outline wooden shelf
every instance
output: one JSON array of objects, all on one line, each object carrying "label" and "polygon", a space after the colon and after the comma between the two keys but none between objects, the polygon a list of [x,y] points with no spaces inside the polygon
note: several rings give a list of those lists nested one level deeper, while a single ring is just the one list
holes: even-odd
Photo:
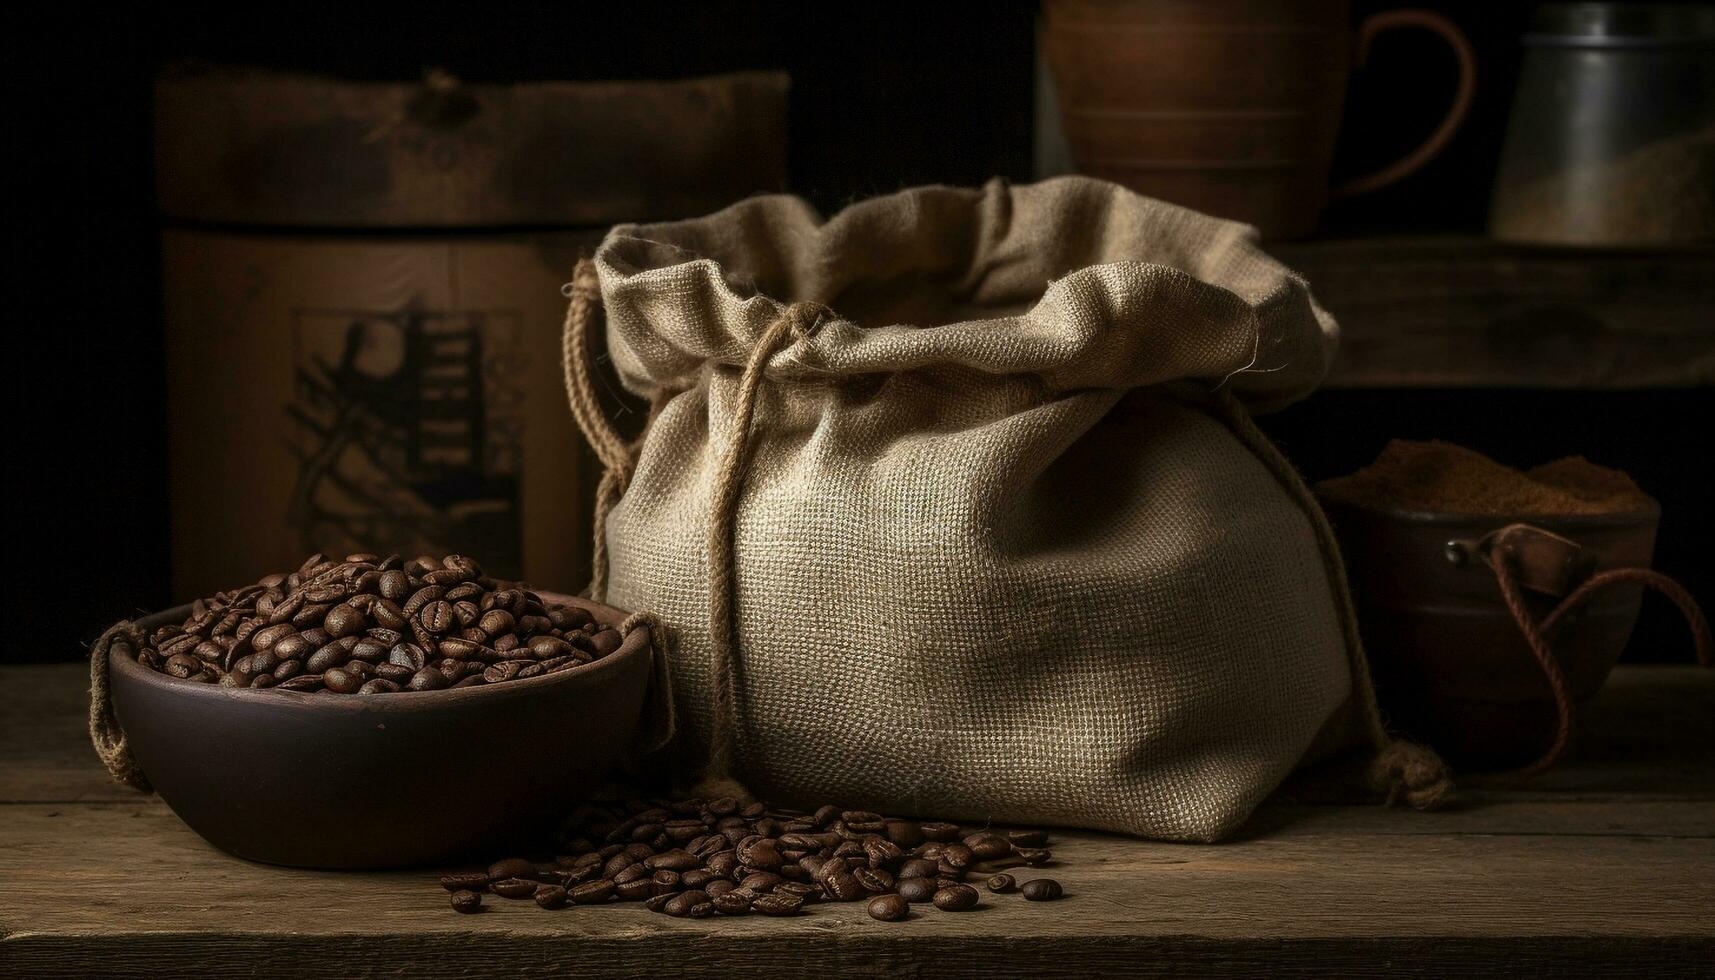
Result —
[{"label": "wooden shelf", "polygon": [[1360,238],[1274,243],[1269,250],[1308,280],[1317,299],[1336,316],[1342,327],[1341,352],[1327,384],[1331,387],[1514,387],[1608,389],[1715,385],[1715,248],[1628,252],[1514,247],[1473,236],[1442,236]]},{"label": "wooden shelf", "polygon": [[1325,766],[1288,785],[1232,843],[1180,846],[1076,831],[1057,835],[1053,845],[1066,899],[1044,906],[991,895],[971,914],[917,911],[903,924],[874,923],[858,905],[819,905],[795,919],[670,919],[631,905],[543,912],[529,902],[489,901],[482,915],[457,916],[429,872],[339,873],[272,868],[227,857],[196,838],[161,801],[113,784],[94,757],[85,730],[86,668],[75,663],[0,671],[0,976],[363,977],[767,975],[819,976],[1084,977],[1118,973],[1172,976],[1707,976],[1715,953],[1715,784],[1715,672],[1683,667],[1620,668],[1580,720],[1585,739],[1567,763],[1527,786],[1465,782],[1462,805],[1433,813],[1393,810],[1353,798],[1350,772]]}]

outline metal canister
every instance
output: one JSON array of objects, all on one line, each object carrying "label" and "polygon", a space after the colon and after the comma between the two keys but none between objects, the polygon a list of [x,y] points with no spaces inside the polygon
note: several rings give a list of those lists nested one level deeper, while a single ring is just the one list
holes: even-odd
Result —
[{"label": "metal canister", "polygon": [[1576,3],[1542,5],[1534,14],[1491,205],[1490,231],[1497,239],[1525,243],[1598,246],[1670,245],[1715,240],[1715,5]]}]

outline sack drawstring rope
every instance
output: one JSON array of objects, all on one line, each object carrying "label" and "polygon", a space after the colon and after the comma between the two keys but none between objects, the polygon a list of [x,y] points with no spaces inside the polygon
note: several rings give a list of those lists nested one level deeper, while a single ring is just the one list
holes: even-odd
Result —
[{"label": "sack drawstring rope", "polygon": [[1366,655],[1360,636],[1344,564],[1333,530],[1311,490],[1287,460],[1255,424],[1248,411],[1230,390],[1222,389],[1214,393],[1230,427],[1252,453],[1267,466],[1279,484],[1288,491],[1312,525],[1340,618],[1362,724],[1368,741],[1374,751],[1367,775],[1372,788],[1386,794],[1387,803],[1403,802],[1419,809],[1432,809],[1444,802],[1452,788],[1451,773],[1442,759],[1429,747],[1392,737],[1383,721]]},{"label": "sack drawstring rope", "polygon": [[[749,457],[756,398],[769,360],[786,344],[809,337],[831,311],[816,302],[800,302],[784,307],[756,340],[739,380],[731,415],[731,435],[720,457],[710,495],[707,547],[711,665],[714,698],[705,786],[730,782],[742,728],[740,713],[742,682],[737,646],[734,528]],[[592,596],[601,600],[605,595],[608,558],[605,529],[610,512],[630,482],[648,425],[636,442],[628,442],[613,429],[595,398],[589,332],[601,299],[597,273],[591,260],[581,259],[566,290],[570,300],[563,338],[563,359],[569,399],[575,419],[605,466],[595,504]],[[664,394],[653,400],[650,416],[651,424],[669,396]]]}]

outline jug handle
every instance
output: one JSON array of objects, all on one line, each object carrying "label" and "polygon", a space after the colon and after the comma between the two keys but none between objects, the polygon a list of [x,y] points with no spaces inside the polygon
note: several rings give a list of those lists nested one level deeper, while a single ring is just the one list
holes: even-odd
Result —
[{"label": "jug handle", "polygon": [[1470,108],[1476,87],[1476,57],[1469,39],[1452,21],[1437,13],[1420,9],[1399,9],[1375,14],[1365,19],[1359,28],[1355,49],[1354,65],[1361,67],[1367,59],[1372,42],[1380,33],[1399,28],[1416,28],[1428,30],[1440,36],[1452,49],[1458,61],[1459,79],[1453,101],[1441,123],[1425,141],[1404,157],[1381,169],[1335,186],[1330,193],[1335,197],[1347,197],[1370,192],[1390,185],[1414,172],[1432,160],[1445,146],[1462,123]]},{"label": "jug handle", "polygon": [[[1576,703],[1549,642],[1549,636],[1561,622],[1601,590],[1613,584],[1630,583],[1657,590],[1676,605],[1684,617],[1693,636],[1697,659],[1704,668],[1715,667],[1715,641],[1707,619],[1690,593],[1674,579],[1645,567],[1624,567],[1594,572],[1594,556],[1573,541],[1529,524],[1512,524],[1494,531],[1478,541],[1449,541],[1445,557],[1458,564],[1475,555],[1494,572],[1503,600],[1535,656],[1552,691],[1557,709],[1557,724],[1554,742],[1538,760],[1504,775],[1520,779],[1539,775],[1557,763],[1568,747],[1576,721]],[[1523,590],[1542,593],[1559,600],[1553,610],[1539,622],[1524,602]]]}]

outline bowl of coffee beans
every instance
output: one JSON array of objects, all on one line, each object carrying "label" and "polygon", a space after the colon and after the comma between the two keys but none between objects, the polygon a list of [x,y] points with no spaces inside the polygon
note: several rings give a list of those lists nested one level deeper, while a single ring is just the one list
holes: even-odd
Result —
[{"label": "bowl of coffee beans", "polygon": [[554,820],[608,774],[666,735],[665,692],[647,627],[624,629],[626,613],[580,598],[535,591],[488,576],[467,556],[416,559],[359,554],[335,560],[315,554],[301,568],[137,621],[128,641],[115,643],[107,657],[113,709],[132,753],[150,783],[181,818],[211,843],[237,856],[273,864],[321,868],[398,867],[442,862],[552,830]]}]

